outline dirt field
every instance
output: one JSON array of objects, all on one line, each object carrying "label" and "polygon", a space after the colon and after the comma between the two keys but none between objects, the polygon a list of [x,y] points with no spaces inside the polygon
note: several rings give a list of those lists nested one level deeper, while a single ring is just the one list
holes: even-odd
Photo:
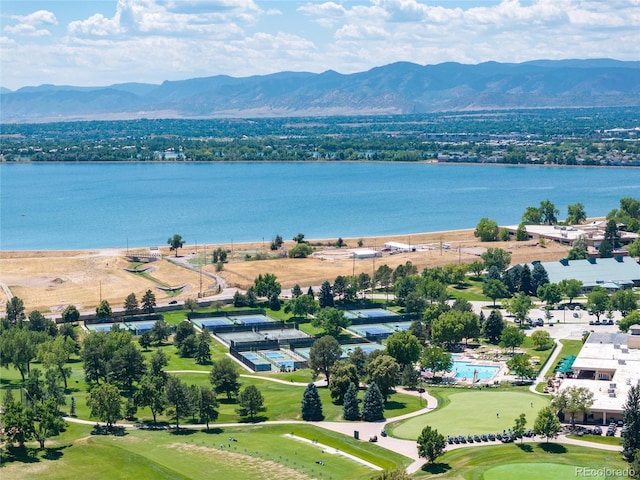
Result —
[{"label": "dirt field", "polygon": [[[93,310],[101,298],[108,300],[112,308],[122,307],[126,296],[133,292],[140,299],[147,289],[153,290],[159,303],[174,298],[181,300],[197,296],[200,288],[200,274],[173,264],[165,259],[150,263],[147,277],[126,271],[132,265],[120,250],[96,250],[91,251],[14,252],[0,252],[0,283],[9,288],[12,294],[23,299],[27,312],[37,309],[43,312],[59,313],[69,304],[74,304],[81,310]],[[274,273],[285,289],[297,283],[304,289],[311,285],[318,285],[325,280],[333,281],[338,275],[349,275],[364,272],[372,274],[374,269],[385,263],[392,268],[409,260],[420,269],[454,263],[469,263],[479,259],[478,255],[484,248],[495,247],[504,248],[512,253],[512,264],[537,260],[545,261],[558,260],[567,254],[568,248],[549,241],[543,248],[536,241],[482,243],[473,237],[473,229],[390,237],[363,238],[363,248],[380,248],[386,241],[394,241],[415,245],[430,245],[431,250],[392,255],[386,252],[382,258],[353,260],[349,255],[348,248],[357,248],[358,239],[345,239],[347,246],[340,249],[331,246],[336,240],[309,241],[318,250],[313,258],[301,259],[276,258],[264,260],[245,261],[247,255],[254,257],[258,253],[277,256],[261,243],[235,244],[229,255],[229,261],[220,274],[231,287],[247,288],[260,273]],[[187,245],[178,254],[187,257],[202,257],[203,247]],[[212,279],[203,276],[203,292],[214,291],[216,286]],[[160,289],[161,285],[183,288],[178,295],[172,296]],[[6,293],[2,292],[1,311],[6,303]],[[211,252],[218,245],[207,245],[207,251]],[[203,269],[213,272],[214,266],[206,265]],[[173,255],[166,249],[161,249],[164,256]],[[285,242],[285,247],[291,247],[293,242]],[[220,245],[230,251],[231,245]]]}]

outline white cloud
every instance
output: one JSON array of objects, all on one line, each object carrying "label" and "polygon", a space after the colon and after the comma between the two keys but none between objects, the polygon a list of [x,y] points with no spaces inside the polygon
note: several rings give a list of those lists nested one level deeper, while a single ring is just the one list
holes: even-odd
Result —
[{"label": "white cloud", "polygon": [[38,37],[51,35],[51,32],[45,28],[40,28],[43,26],[53,26],[58,24],[56,17],[52,12],[45,10],[40,10],[27,15],[12,15],[8,18],[18,23],[11,25],[6,25],[3,29],[3,31],[10,35],[17,36],[27,36]]}]

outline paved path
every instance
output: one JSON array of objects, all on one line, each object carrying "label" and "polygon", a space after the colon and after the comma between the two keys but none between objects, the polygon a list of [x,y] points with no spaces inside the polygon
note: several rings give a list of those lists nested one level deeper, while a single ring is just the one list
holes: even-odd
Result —
[{"label": "paved path", "polygon": [[554,341],[556,347],[548,359],[544,367],[540,372],[533,382],[529,389],[533,393],[540,395],[549,395],[537,391],[535,386],[539,383],[547,381],[545,378],[547,373],[550,369],[559,355],[562,349],[562,345],[557,337]]}]

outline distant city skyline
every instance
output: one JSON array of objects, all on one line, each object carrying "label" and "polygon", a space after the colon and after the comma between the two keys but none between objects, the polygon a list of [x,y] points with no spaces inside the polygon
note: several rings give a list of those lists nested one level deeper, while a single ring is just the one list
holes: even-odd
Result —
[{"label": "distant city skyline", "polygon": [[0,86],[11,89],[44,84],[98,86],[129,82],[153,83],[222,74],[240,77],[286,71],[322,72],[328,70],[352,73],[399,61],[406,61],[426,65],[452,61],[471,64],[492,61],[517,63],[536,59],[611,58],[622,60],[640,60],[640,0],[363,0],[341,1],[255,0],[41,0],[2,0],[0,7]]}]

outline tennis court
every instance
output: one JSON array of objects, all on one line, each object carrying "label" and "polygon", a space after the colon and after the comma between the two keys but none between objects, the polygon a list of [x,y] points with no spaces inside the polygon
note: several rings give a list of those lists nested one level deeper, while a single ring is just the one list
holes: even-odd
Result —
[{"label": "tennis court", "polygon": [[353,332],[363,337],[372,336],[387,336],[391,335],[394,331],[394,329],[389,327],[385,324],[364,324],[360,325],[351,325],[348,329]]},{"label": "tennis court", "polygon": [[254,365],[254,369],[256,372],[261,371],[271,371],[271,365],[269,361],[252,352],[243,352],[239,354],[241,355],[250,362]]},{"label": "tennis court", "polygon": [[233,342],[260,342],[265,340],[265,334],[253,331],[243,331],[241,332],[227,332],[223,333],[219,332],[215,335],[219,338],[224,342],[229,345]]},{"label": "tennis court", "polygon": [[229,325],[233,325],[233,321],[225,317],[216,317],[212,318],[202,318],[196,319],[198,318],[191,319],[191,322],[195,325],[201,328],[205,328],[211,330],[215,330],[215,327]]},{"label": "tennis court", "polygon": [[354,318],[367,318],[371,319],[378,318],[400,316],[396,313],[382,308],[374,308],[372,309],[352,310],[346,311],[357,316]]},{"label": "tennis court", "polygon": [[277,350],[267,350],[259,352],[262,355],[281,369],[286,369],[293,370],[296,364],[296,360],[290,356],[284,351]]},{"label": "tennis court", "polygon": [[253,324],[274,322],[276,321],[265,315],[236,315],[227,317],[234,323],[237,323],[245,325],[249,325]]},{"label": "tennis court", "polygon": [[121,330],[126,330],[132,333],[132,335],[138,336],[153,329],[155,322],[143,321],[138,322],[120,322],[110,323],[90,324],[86,324],[86,328],[90,331],[95,332],[109,332],[116,324]]}]

